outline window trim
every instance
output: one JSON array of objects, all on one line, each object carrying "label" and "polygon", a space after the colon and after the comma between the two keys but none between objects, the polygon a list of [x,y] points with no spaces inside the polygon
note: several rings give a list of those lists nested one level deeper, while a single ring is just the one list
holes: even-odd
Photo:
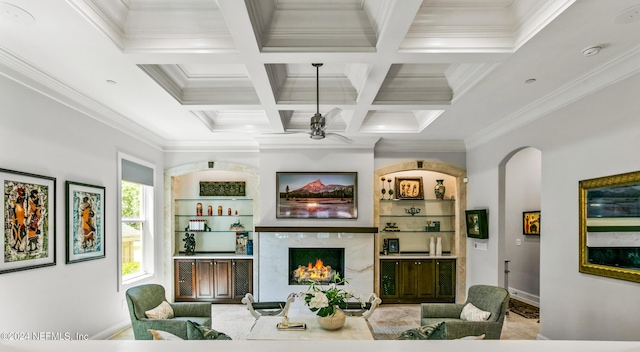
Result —
[{"label": "window trim", "polygon": [[[117,274],[118,292],[139,283],[144,280],[155,278],[158,259],[156,252],[156,247],[153,234],[156,221],[155,216],[155,208],[157,183],[156,176],[156,168],[155,164],[149,162],[118,151],[117,158],[118,179],[117,186],[117,215],[118,219],[117,234],[117,247],[118,251],[117,266]],[[145,226],[143,226],[143,262],[141,266],[142,271],[139,275],[135,275],[128,277],[124,281],[122,274],[122,225],[123,221],[122,214],[122,159],[150,168],[153,173],[153,186],[143,185],[145,188],[143,197],[145,202],[144,207]]]}]

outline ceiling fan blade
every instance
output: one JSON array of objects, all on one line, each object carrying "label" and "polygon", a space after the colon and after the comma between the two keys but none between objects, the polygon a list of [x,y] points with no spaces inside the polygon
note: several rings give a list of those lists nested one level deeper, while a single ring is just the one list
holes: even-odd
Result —
[{"label": "ceiling fan blade", "polygon": [[354,142],[353,140],[347,137],[340,134],[330,132],[326,132],[326,137],[334,139],[339,140],[346,143],[353,144]]},{"label": "ceiling fan blade", "polygon": [[335,108],[331,110],[324,115],[325,121],[325,126],[329,126],[333,121],[336,116],[342,112],[342,109],[338,108]]}]

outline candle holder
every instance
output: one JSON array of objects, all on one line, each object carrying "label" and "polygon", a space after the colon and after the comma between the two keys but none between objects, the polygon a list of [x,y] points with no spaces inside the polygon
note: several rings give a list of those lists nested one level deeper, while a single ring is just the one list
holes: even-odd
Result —
[{"label": "candle holder", "polygon": [[412,215],[410,216],[415,216],[415,215],[420,213],[421,209],[414,206],[410,207],[412,208],[405,208],[405,211],[406,213]]},{"label": "candle holder", "polygon": [[391,184],[392,180],[393,179],[389,178],[387,180],[389,188],[388,192],[389,196],[389,200],[391,200],[393,199],[392,195],[394,194],[394,190],[392,189],[391,188]]},{"label": "candle holder", "polygon": [[384,197],[386,193],[386,191],[384,187],[385,183],[383,182],[387,179],[383,176],[381,178],[382,185],[382,189],[381,190],[382,196],[381,200],[384,200]]}]

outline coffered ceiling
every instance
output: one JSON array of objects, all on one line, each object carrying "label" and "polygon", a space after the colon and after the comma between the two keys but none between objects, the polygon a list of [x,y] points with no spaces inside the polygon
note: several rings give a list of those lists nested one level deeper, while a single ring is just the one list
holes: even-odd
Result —
[{"label": "coffered ceiling", "polygon": [[[342,110],[326,130],[353,138],[355,146],[376,144],[376,150],[465,151],[638,71],[640,67],[639,0],[243,0],[81,0],[53,1],[15,0],[0,3],[0,73],[44,93],[95,118],[166,151],[199,150],[254,150],[271,145],[294,145],[311,148],[345,144],[339,139],[312,140],[307,133],[311,116],[316,112],[316,70],[311,63],[324,63],[319,69],[319,111],[323,114],[336,107]],[[583,49],[600,45],[602,52],[593,56],[583,56]]]}]

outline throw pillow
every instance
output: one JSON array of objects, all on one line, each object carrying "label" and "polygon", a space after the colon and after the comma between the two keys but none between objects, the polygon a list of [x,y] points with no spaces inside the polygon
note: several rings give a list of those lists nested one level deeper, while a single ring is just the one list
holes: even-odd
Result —
[{"label": "throw pillow", "polygon": [[456,339],[459,340],[483,340],[485,338],[485,334],[481,334],[483,335],[475,336],[467,336],[460,338]]},{"label": "throw pillow", "polygon": [[187,321],[187,336],[189,340],[231,340],[231,337],[223,333],[192,321]]},{"label": "throw pillow", "polygon": [[183,340],[183,339],[177,336],[165,331],[150,329],[147,330],[152,334],[153,338],[153,340]]},{"label": "throw pillow", "polygon": [[483,321],[487,320],[490,316],[491,312],[484,311],[476,307],[472,303],[467,303],[463,308],[460,317],[460,319],[468,321]]},{"label": "throw pillow", "polygon": [[154,308],[145,312],[146,317],[150,319],[170,319],[174,317],[174,312],[171,306],[167,301],[163,301],[161,304]]},{"label": "throw pillow", "polygon": [[435,324],[424,325],[414,329],[407,330],[403,332],[398,336],[397,340],[417,340],[440,339],[446,339],[446,334],[444,322],[433,323]]}]

